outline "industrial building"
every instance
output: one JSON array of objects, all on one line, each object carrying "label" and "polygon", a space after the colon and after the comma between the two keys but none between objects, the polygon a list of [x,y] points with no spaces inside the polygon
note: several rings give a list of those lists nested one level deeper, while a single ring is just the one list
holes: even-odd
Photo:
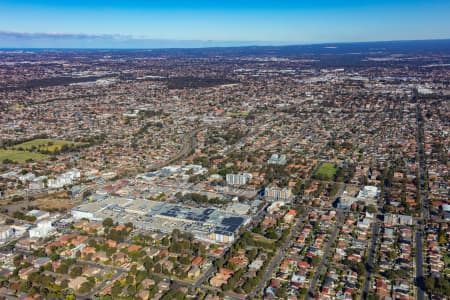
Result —
[{"label": "industrial building", "polygon": [[29,234],[30,238],[35,238],[35,237],[39,238],[43,238],[47,237],[55,231],[55,228],[53,228],[52,223],[51,221],[42,221],[38,223],[37,222],[37,226],[29,230]]},{"label": "industrial building", "polygon": [[228,243],[234,241],[236,235],[239,229],[250,221],[249,217],[229,213],[213,208],[197,208],[168,203],[137,199],[137,200],[115,197],[81,205],[72,209],[72,216],[76,219],[86,218],[90,220],[101,221],[108,217],[119,223],[123,223],[132,222],[135,227],[146,230],[157,230],[165,233],[169,233],[176,229],[186,233],[191,233],[196,239],[218,243]]}]

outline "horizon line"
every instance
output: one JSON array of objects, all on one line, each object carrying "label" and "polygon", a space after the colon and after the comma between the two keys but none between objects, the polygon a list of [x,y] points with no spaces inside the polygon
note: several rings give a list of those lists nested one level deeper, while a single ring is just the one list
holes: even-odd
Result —
[{"label": "horizon line", "polygon": [[[288,47],[309,46],[332,45],[358,44],[377,43],[413,42],[450,41],[450,36],[449,38],[423,39],[401,39],[354,41],[321,42],[287,43],[289,42],[284,43],[280,42],[255,44],[226,46],[203,46],[181,47],[137,47],[133,48],[111,47],[0,47],[0,51],[7,50],[171,50],[178,49],[182,50],[197,49],[233,48],[252,48],[275,47]],[[150,39],[156,41],[179,42],[196,42],[209,43],[207,42],[216,43],[251,43],[248,41],[236,41],[206,40],[190,40]]]},{"label": "horizon line", "polygon": [[[375,43],[406,42],[447,41],[450,37],[441,38],[387,39],[386,40],[380,39],[357,41],[352,40],[346,41],[274,41],[252,40],[222,40],[200,39],[169,39],[117,34],[95,34],[73,33],[42,33],[19,32],[0,30],[0,49],[5,50],[22,50],[26,49],[31,50],[80,50],[84,49],[89,50],[150,50],[173,49],[197,49],[220,48],[270,47],[284,47],[322,45],[333,45]],[[110,43],[113,45],[107,47],[86,45],[82,46],[73,45],[78,39],[81,44],[86,41],[97,43]],[[63,46],[45,46],[46,41],[48,45],[52,42],[62,42],[71,43],[72,45]],[[126,43],[159,43],[162,45],[141,45],[127,47]],[[44,45],[21,45],[20,42],[29,43],[37,42]],[[7,44],[11,44],[15,46],[1,46],[2,40]],[[170,45],[170,43],[175,43],[175,45]]]}]

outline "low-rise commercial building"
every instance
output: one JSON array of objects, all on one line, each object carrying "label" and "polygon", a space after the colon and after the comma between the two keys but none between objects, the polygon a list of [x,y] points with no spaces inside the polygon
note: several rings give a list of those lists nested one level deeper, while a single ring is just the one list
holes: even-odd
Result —
[{"label": "low-rise commercial building", "polygon": [[162,232],[169,233],[174,229],[178,229],[183,232],[190,233],[197,239],[211,242],[224,243],[233,242],[239,229],[250,221],[250,218],[240,215],[228,213],[214,208],[196,208],[169,203],[146,200],[135,200],[116,197],[106,199],[92,203],[87,203],[79,206],[72,209],[72,216],[76,219],[86,218],[90,220],[102,221],[106,218],[111,218],[115,221],[122,223],[132,222],[135,227],[147,230],[157,230]]}]

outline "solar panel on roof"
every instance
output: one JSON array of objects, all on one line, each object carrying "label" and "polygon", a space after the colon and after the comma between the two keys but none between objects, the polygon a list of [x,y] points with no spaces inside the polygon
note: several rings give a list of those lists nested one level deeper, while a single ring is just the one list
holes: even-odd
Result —
[{"label": "solar panel on roof", "polygon": [[227,217],[222,220],[221,224],[225,226],[229,231],[233,232],[237,230],[242,224],[244,221],[245,220],[241,217]]}]

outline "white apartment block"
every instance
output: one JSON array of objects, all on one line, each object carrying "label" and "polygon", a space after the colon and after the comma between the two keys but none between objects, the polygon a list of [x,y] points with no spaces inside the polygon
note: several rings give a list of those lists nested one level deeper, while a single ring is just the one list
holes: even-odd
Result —
[{"label": "white apartment block", "polygon": [[232,185],[243,185],[247,184],[248,181],[252,179],[252,175],[248,173],[243,173],[239,174],[227,174],[226,176],[226,180],[227,184]]}]

